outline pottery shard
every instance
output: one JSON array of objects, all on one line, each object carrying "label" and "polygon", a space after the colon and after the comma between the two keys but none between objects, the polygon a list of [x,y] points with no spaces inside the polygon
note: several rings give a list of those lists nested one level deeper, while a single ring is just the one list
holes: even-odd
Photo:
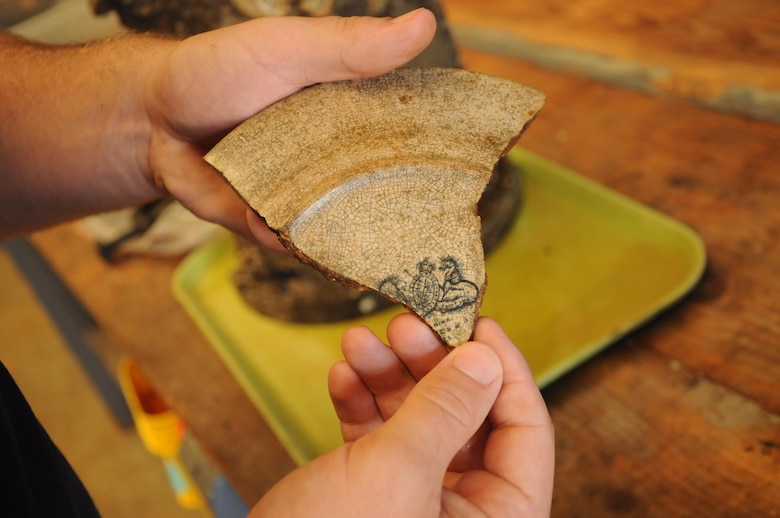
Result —
[{"label": "pottery shard", "polygon": [[543,93],[512,81],[458,69],[408,68],[374,78],[319,84],[298,92],[255,115],[224,138],[205,157],[260,216],[298,258],[346,285],[373,289],[402,304],[425,320],[447,345],[456,346],[470,339],[487,285],[477,205],[498,159],[511,148],[544,103]]}]

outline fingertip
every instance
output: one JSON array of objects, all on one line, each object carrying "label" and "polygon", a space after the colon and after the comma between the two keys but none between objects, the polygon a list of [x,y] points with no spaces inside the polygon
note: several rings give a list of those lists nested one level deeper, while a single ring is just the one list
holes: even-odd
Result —
[{"label": "fingertip", "polygon": [[428,47],[434,38],[437,30],[437,21],[435,15],[429,10],[422,7],[404,14],[391,20],[390,24],[396,28],[402,29],[403,33],[397,43],[397,47],[401,53],[401,62],[391,68],[404,65]]},{"label": "fingertip", "polygon": [[354,326],[347,329],[342,336],[341,343],[342,351],[346,353],[346,351],[362,344],[369,340],[373,341],[378,339],[371,329],[366,326],[358,325],[359,326]]},{"label": "fingertip", "polygon": [[263,219],[252,210],[248,208],[246,210],[246,219],[247,227],[251,236],[255,240],[261,245],[267,248],[290,255],[290,251],[280,242],[278,237],[267,225]]},{"label": "fingertip", "polygon": [[416,17],[421,16],[425,16],[423,11],[433,14],[429,10],[423,7],[420,7],[411,11],[410,11],[391,19],[391,23],[396,24],[409,23]]},{"label": "fingertip", "polygon": [[388,325],[387,330],[388,338],[392,343],[397,338],[416,337],[422,339],[432,339],[438,341],[435,334],[427,324],[416,315],[410,312],[404,312],[392,318]]},{"label": "fingertip", "polygon": [[332,365],[328,372],[327,383],[329,396],[339,419],[345,422],[356,422],[356,410],[365,406],[366,397],[372,397],[366,386],[359,375],[346,360],[340,360]]},{"label": "fingertip", "polygon": [[393,351],[403,363],[412,376],[418,381],[424,376],[447,355],[448,351],[429,326],[413,313],[404,313],[394,317],[388,325],[387,334],[389,344]]},{"label": "fingertip", "polygon": [[483,327],[485,331],[494,333],[497,332],[506,335],[505,333],[497,321],[490,317],[482,315],[480,315],[477,320],[475,331],[480,331]]},{"label": "fingertip", "polygon": [[[436,18],[429,10],[421,8],[394,19],[384,18],[360,17],[346,18],[332,17],[327,27],[331,32],[317,40],[315,53],[310,53],[308,81],[313,79],[318,82],[376,76],[383,74],[406,64],[423,51],[433,40],[436,30]],[[332,44],[323,48],[321,38],[329,39]],[[317,64],[311,62],[316,58]]]},{"label": "fingertip", "polygon": [[365,326],[356,326],[348,329],[342,336],[341,345],[342,352],[346,360],[355,371],[363,378],[377,375],[377,373],[397,368],[400,362],[396,356],[386,344],[369,328]]},{"label": "fingertip", "polygon": [[436,18],[432,11],[424,7],[420,7],[390,20],[390,23],[394,25],[405,25],[410,27],[417,31],[422,39],[427,39],[426,47],[430,42],[436,33],[437,22]]},{"label": "fingertip", "polygon": [[346,395],[350,394],[356,383],[362,383],[359,377],[346,360],[339,360],[331,366],[328,372],[328,387],[331,398],[335,404],[342,400]]}]

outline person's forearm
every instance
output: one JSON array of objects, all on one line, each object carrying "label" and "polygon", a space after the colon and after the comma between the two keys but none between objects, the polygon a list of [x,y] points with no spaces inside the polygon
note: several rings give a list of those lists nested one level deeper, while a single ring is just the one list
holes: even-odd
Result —
[{"label": "person's forearm", "polygon": [[141,104],[140,81],[156,54],[167,49],[170,42],[144,37],[122,37],[108,41],[77,46],[55,47],[34,44],[0,32],[0,236],[21,233],[88,214],[130,206],[155,198],[161,194],[150,179],[146,152],[150,135],[150,124]]}]

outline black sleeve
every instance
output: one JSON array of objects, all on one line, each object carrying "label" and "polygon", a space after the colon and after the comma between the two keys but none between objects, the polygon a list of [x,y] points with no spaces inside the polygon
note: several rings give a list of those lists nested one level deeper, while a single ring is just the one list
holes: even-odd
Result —
[{"label": "black sleeve", "polygon": [[0,515],[24,518],[63,517],[99,517],[98,512],[91,498],[76,474],[38,421],[24,397],[4,365],[0,364]]}]

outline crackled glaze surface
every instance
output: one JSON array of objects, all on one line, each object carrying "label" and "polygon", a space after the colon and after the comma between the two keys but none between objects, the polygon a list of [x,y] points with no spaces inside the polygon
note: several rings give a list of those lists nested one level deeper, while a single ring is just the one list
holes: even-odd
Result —
[{"label": "crackled glaze surface", "polygon": [[270,107],[241,125],[205,157],[266,221],[288,247],[327,276],[348,284],[373,289],[403,304],[423,318],[448,345],[454,346],[469,340],[486,286],[480,222],[475,208],[499,158],[513,143],[544,103],[544,94],[521,84],[461,69],[402,69],[378,78],[323,84],[308,88]]}]

